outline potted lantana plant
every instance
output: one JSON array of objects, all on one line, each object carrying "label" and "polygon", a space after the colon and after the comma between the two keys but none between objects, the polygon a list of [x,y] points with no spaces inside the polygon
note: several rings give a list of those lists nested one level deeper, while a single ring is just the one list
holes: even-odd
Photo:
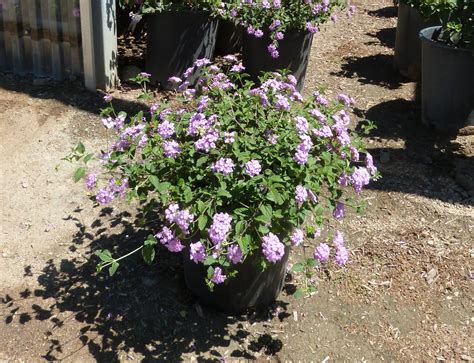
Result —
[{"label": "potted lantana plant", "polygon": [[427,8],[427,4],[422,0],[400,0],[398,7],[398,14],[393,65],[403,76],[413,80],[419,80],[421,77],[421,42],[419,38],[419,33],[422,29],[440,24],[438,18],[431,10]]},{"label": "potted lantana plant", "polygon": [[182,73],[191,66],[196,59],[207,58],[212,58],[215,46],[218,26],[218,16],[222,11],[222,0],[196,0],[186,1],[164,0],[121,0],[123,6],[128,6],[139,14],[147,16],[147,37],[146,70],[151,76],[150,82],[158,84],[162,89],[171,89],[173,85],[168,80],[171,76]]},{"label": "potted lantana plant", "polygon": [[[253,80],[257,81],[259,76],[264,72],[287,69],[296,77],[298,90],[302,90],[314,33],[318,32],[320,25],[331,19],[335,21],[337,17],[335,10],[346,5],[346,0],[285,1],[275,0],[235,0],[226,7],[226,13],[227,17],[244,28],[242,55],[244,67]],[[348,9],[348,15],[352,15],[356,8],[352,4]]]},{"label": "potted lantana plant", "polygon": [[474,124],[474,2],[470,0],[423,0],[430,11],[439,15],[442,26],[423,29],[420,33],[422,44],[422,84],[421,88],[422,108],[422,122],[442,130],[451,131],[459,129],[465,126]]},{"label": "potted lantana plant", "polygon": [[[76,173],[76,179],[86,176],[87,189],[94,191],[96,203],[105,204],[126,195],[148,205],[152,200],[155,207],[145,211],[158,221],[141,249],[145,260],[151,264],[159,244],[183,256],[185,280],[190,290],[199,296],[202,302],[229,313],[238,314],[250,307],[267,305],[276,299],[282,288],[290,250],[302,245],[308,235],[319,240],[310,257],[294,265],[294,271],[313,272],[316,265],[334,262],[342,266],[347,262],[349,255],[341,232],[330,230],[330,219],[342,220],[348,208],[360,209],[363,203],[359,195],[363,187],[378,176],[372,157],[364,148],[361,138],[349,128],[351,119],[348,112],[355,100],[341,93],[332,101],[318,91],[305,100],[297,90],[295,76],[270,73],[263,75],[257,88],[241,74],[242,67],[232,55],[224,58],[228,73],[206,60],[198,60],[195,66],[201,66],[197,89],[189,88],[187,79],[175,77],[171,79],[178,91],[172,105],[167,103],[153,104],[146,118],[143,113],[130,117],[109,107],[103,110],[103,125],[118,133],[117,141],[101,153],[103,176],[80,167]],[[98,251],[100,269],[109,268],[110,274],[115,272],[122,257],[113,257],[109,251]],[[82,146],[69,158],[76,159],[91,159]],[[309,285],[298,291],[304,293],[314,292],[314,286]],[[311,213],[315,222],[305,225]]]}]

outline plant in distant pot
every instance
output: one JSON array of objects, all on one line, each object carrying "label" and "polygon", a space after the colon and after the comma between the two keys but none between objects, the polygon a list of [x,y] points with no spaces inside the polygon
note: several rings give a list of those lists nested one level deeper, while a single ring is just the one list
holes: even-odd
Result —
[{"label": "plant in distant pot", "polygon": [[147,42],[146,67],[147,72],[151,74],[151,82],[159,84],[161,88],[171,90],[173,85],[167,81],[171,76],[182,73],[193,64],[196,59],[205,58],[212,58],[214,51],[218,26],[218,17],[223,11],[221,0],[194,0],[186,1],[164,0],[145,0],[141,1],[129,0],[121,0],[124,6],[128,6],[138,13],[147,15],[148,28],[147,33],[148,37]]},{"label": "plant in distant pot", "polygon": [[[226,7],[227,18],[244,27],[243,50],[243,63],[246,68],[246,72],[256,81],[262,72],[287,69],[296,77],[298,82],[297,86],[300,91],[302,88],[314,33],[319,32],[319,26],[331,19],[336,20],[335,10],[347,5],[345,0],[286,1],[274,0],[235,0]],[[352,15],[356,8],[351,5],[348,9],[348,15]]]},{"label": "plant in distant pot", "polygon": [[420,36],[422,43],[422,118],[423,122],[442,130],[453,131],[468,125],[474,125],[474,2],[470,0],[424,0],[422,3],[427,13],[438,14],[442,25],[438,27],[430,27],[421,31]]},{"label": "plant in distant pot", "polygon": [[[102,176],[92,170],[86,177],[87,189],[95,191],[95,199],[101,206],[126,195],[143,203],[144,213],[156,221],[153,232],[140,248],[146,261],[151,263],[160,244],[173,253],[183,253],[185,278],[189,289],[200,297],[202,302],[227,312],[237,314],[249,307],[267,305],[276,299],[283,286],[290,249],[303,246],[306,235],[317,239],[317,247],[303,261],[294,265],[293,270],[312,275],[319,264],[345,265],[349,256],[342,233],[331,229],[330,219],[342,220],[349,208],[361,209],[363,202],[359,196],[363,187],[378,175],[371,156],[356,133],[349,129],[350,117],[348,112],[354,100],[342,94],[332,101],[318,91],[306,100],[296,89],[296,78],[276,73],[265,74],[257,88],[241,74],[242,67],[233,56],[226,56],[225,63],[228,73],[206,60],[198,60],[194,66],[201,68],[197,89],[190,88],[187,79],[175,77],[171,79],[179,91],[172,103],[153,104],[147,117],[142,113],[131,117],[110,107],[103,110],[103,124],[118,134],[116,142],[102,152]],[[114,273],[122,257],[113,257],[109,251],[99,251],[100,269],[108,267]],[[68,159],[83,159],[86,154],[82,146]],[[313,292],[315,287],[308,283],[299,290],[300,295]],[[76,174],[76,180],[85,175],[86,170],[82,167]]]}]

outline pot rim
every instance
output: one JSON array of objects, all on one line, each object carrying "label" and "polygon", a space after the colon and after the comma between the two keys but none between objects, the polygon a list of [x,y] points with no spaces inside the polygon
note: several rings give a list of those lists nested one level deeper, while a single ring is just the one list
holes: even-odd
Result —
[{"label": "pot rim", "polygon": [[419,37],[422,42],[425,42],[430,44],[435,47],[446,50],[451,51],[457,51],[462,52],[468,54],[472,54],[472,53],[469,49],[458,47],[452,45],[448,45],[432,39],[431,36],[436,30],[441,29],[441,26],[431,26],[433,27],[429,27],[422,29],[419,33]]}]

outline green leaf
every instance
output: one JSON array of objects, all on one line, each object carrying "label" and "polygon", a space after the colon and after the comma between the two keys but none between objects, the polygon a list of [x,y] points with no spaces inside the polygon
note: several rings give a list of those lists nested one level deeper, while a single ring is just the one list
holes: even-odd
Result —
[{"label": "green leaf", "polygon": [[258,228],[258,230],[261,234],[265,234],[264,235],[269,233],[270,232],[269,228],[264,225],[260,225]]},{"label": "green leaf", "polygon": [[145,241],[144,240],[144,245],[147,246],[147,245],[152,246],[156,245],[158,243],[156,239],[153,235],[149,235]]},{"label": "green leaf", "polygon": [[197,203],[197,208],[198,212],[202,213],[205,209],[206,205],[203,201],[199,200]]},{"label": "green leaf", "polygon": [[158,178],[154,175],[151,175],[149,178],[150,183],[154,186],[155,190],[159,192],[160,193],[162,193],[166,191],[171,187],[171,183],[167,182],[160,182]]},{"label": "green leaf", "polygon": [[267,193],[266,198],[271,201],[277,203],[275,204],[281,205],[284,203],[284,199],[281,193],[280,193],[274,189],[269,189],[271,190]]},{"label": "green leaf", "polygon": [[251,240],[251,237],[248,235],[244,235],[243,237],[238,239],[237,242],[243,254],[245,255],[248,253]]},{"label": "green leaf", "polygon": [[300,298],[304,296],[306,292],[305,289],[301,288],[299,288],[294,292],[293,296],[296,298]]},{"label": "green leaf", "polygon": [[108,250],[100,250],[95,252],[95,254],[104,262],[109,262],[113,261],[113,259],[110,251]]},{"label": "green leaf", "polygon": [[109,268],[109,275],[112,276],[115,274],[119,266],[119,263],[117,261],[113,261]]},{"label": "green leaf", "polygon": [[209,266],[215,263],[216,261],[215,257],[209,256],[204,260],[203,264],[206,266]]},{"label": "green leaf", "polygon": [[203,231],[206,227],[208,221],[208,217],[204,214],[203,215],[202,213],[198,219],[198,227],[200,231]]},{"label": "green leaf", "polygon": [[238,221],[235,226],[235,233],[236,235],[240,235],[242,232],[244,228],[245,224],[245,222],[241,220],[242,221]]},{"label": "green leaf", "polygon": [[310,258],[306,261],[306,265],[310,268],[312,268],[318,265],[319,263],[318,261],[313,258]]},{"label": "green leaf", "polygon": [[147,264],[151,265],[155,257],[155,247],[154,249],[153,245],[147,244],[143,247],[142,251],[142,255],[144,260]]},{"label": "green leaf", "polygon": [[273,211],[271,206],[266,204],[262,204],[259,209],[262,213],[267,219],[268,221],[272,221],[271,220],[273,214]]},{"label": "green leaf", "polygon": [[233,197],[232,196],[227,190],[223,189],[219,189],[217,192],[217,196],[221,196],[229,198]]},{"label": "green leaf", "polygon": [[262,223],[267,224],[271,223],[271,218],[269,218],[266,216],[262,214],[258,216],[254,219],[260,222],[264,222]]},{"label": "green leaf", "polygon": [[73,178],[74,182],[76,182],[76,183],[83,178],[86,172],[86,169],[83,167],[79,167],[75,172]]},{"label": "green leaf", "polygon": [[[188,187],[184,190],[183,195],[185,203],[188,203],[192,201],[193,197],[193,193],[191,189],[191,188]],[[168,184],[171,186],[171,185],[169,182]]]},{"label": "green leaf", "polygon": [[293,265],[292,270],[292,271],[297,273],[300,272],[304,271],[305,267],[306,266],[302,263],[297,263]]},{"label": "green leaf", "polygon": [[196,167],[198,167],[198,168],[202,166],[205,162],[207,162],[209,158],[207,157],[209,156],[204,156],[200,158],[196,161]]},{"label": "green leaf", "polygon": [[85,151],[85,147],[83,143],[82,142],[78,142],[78,143],[75,148],[75,152],[80,153],[78,154],[83,154]]},{"label": "green leaf", "polygon": [[83,161],[85,161],[83,162],[87,164],[91,159],[94,155],[91,153],[89,154],[88,154],[84,157]]}]

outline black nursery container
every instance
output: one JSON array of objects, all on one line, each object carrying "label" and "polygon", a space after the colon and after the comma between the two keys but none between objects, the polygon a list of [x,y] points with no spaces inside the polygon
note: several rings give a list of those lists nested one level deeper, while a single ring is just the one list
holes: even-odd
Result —
[{"label": "black nursery container", "polygon": [[412,80],[419,80],[421,77],[421,42],[419,36],[419,32],[424,28],[431,26],[438,25],[436,20],[423,20],[418,10],[407,4],[403,1],[399,2],[398,15],[393,65],[404,76]]},{"label": "black nursery container", "polygon": [[[158,84],[165,89],[172,89],[172,84],[167,80],[172,76],[176,76],[180,77],[188,67],[192,66],[194,61],[201,58],[212,58],[215,46],[218,24],[218,20],[209,17],[209,13],[200,11],[168,11],[154,14],[149,18],[146,66],[147,72],[151,73],[151,81]],[[188,79],[192,82],[195,81],[195,76]]]},{"label": "black nursery container", "polygon": [[275,301],[283,288],[290,249],[286,247],[284,257],[279,261],[275,263],[269,263],[266,270],[260,271],[256,265],[259,259],[262,255],[259,253],[255,253],[247,258],[244,262],[235,266],[238,272],[236,276],[221,284],[215,286],[213,292],[210,291],[205,282],[205,278],[207,275],[207,267],[200,263],[198,264],[189,259],[189,246],[183,251],[184,267],[184,273],[186,284],[190,291],[197,296],[202,304],[212,307],[218,310],[231,315],[240,315],[250,308],[266,307]]},{"label": "black nursery container", "polygon": [[424,123],[433,126],[438,129],[448,131],[454,131],[470,124],[474,124],[474,53],[468,50],[447,45],[433,39],[433,35],[440,31],[440,27],[431,27],[421,30],[420,35],[422,46],[422,83],[421,87],[422,107],[422,119]]},{"label": "black nursery container", "polygon": [[313,39],[313,34],[308,32],[301,32],[294,30],[286,30],[284,39],[279,42],[278,50],[279,54],[279,58],[272,58],[266,47],[272,42],[267,34],[260,38],[257,38],[244,32],[242,55],[246,73],[248,73],[253,81],[258,82],[258,77],[264,72],[276,71],[286,69],[297,78],[297,89],[301,91],[303,87]]},{"label": "black nursery container", "polygon": [[227,20],[220,20],[217,35],[215,50],[215,55],[220,56],[237,53],[241,52],[242,46],[242,42],[243,28]]}]

